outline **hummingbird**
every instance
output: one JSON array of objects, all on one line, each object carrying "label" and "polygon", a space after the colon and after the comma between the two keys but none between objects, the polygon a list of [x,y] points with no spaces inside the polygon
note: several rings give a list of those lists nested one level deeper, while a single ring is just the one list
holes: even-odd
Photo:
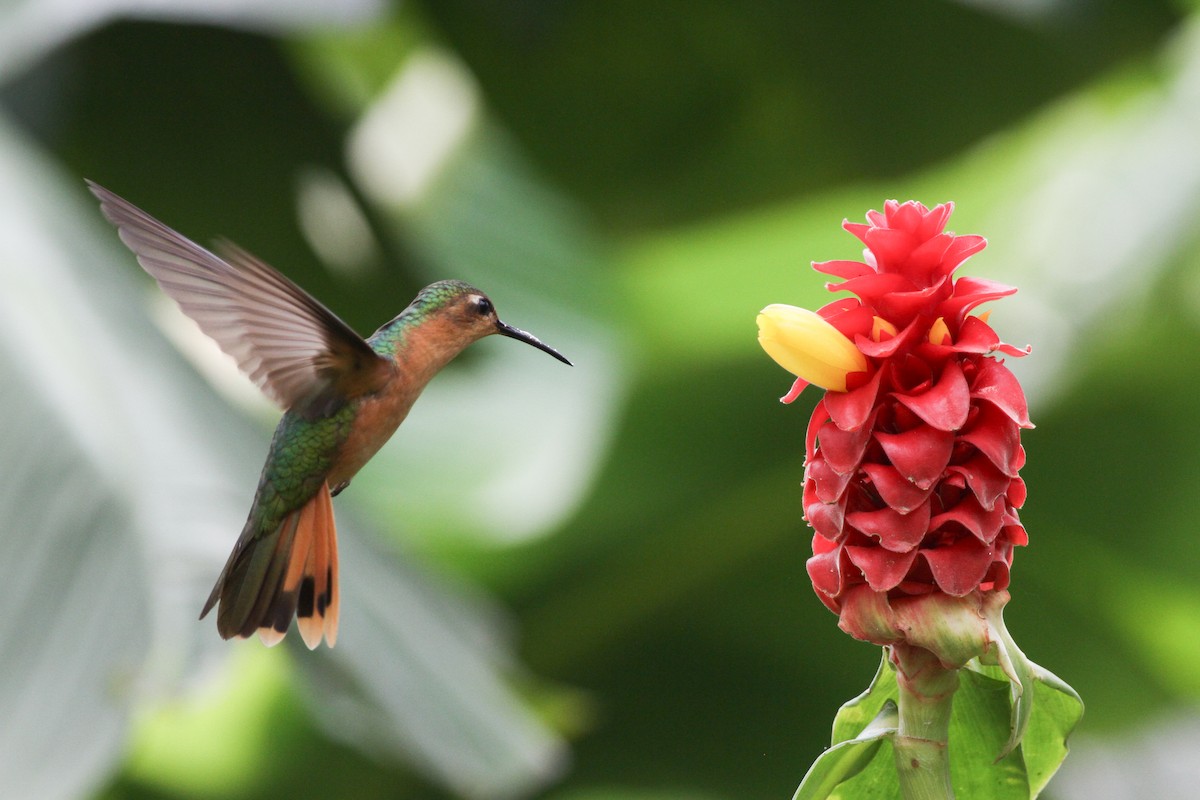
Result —
[{"label": "hummingbird", "polygon": [[224,639],[257,635],[270,647],[283,639],[294,617],[305,645],[314,650],[323,638],[331,648],[336,643],[339,615],[338,562],[335,520],[331,502],[400,426],[426,384],[468,345],[492,333],[522,341],[571,366],[566,357],[531,334],[501,321],[491,300],[483,292],[459,280],[441,280],[423,288],[400,314],[365,340],[325,306],[277,270],[231,242],[219,241],[214,252],[198,245],[108,189],[87,181],[103,212],[142,267],[158,284],[284,413],[274,433],[246,523],[201,612],[200,620],[216,607],[217,630]]}]

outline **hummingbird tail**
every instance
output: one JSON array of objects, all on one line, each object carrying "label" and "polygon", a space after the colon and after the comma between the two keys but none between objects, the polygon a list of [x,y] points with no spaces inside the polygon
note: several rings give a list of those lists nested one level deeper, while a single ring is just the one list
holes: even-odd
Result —
[{"label": "hummingbird tail", "polygon": [[294,616],[302,638],[309,649],[316,649],[323,637],[331,647],[336,643],[339,611],[338,566],[336,528],[328,484],[322,483],[318,492],[302,506],[286,515],[274,531],[249,538],[235,548],[202,613],[201,618],[219,601],[218,630],[222,638],[247,637],[256,632],[266,645],[273,646],[283,639]]}]

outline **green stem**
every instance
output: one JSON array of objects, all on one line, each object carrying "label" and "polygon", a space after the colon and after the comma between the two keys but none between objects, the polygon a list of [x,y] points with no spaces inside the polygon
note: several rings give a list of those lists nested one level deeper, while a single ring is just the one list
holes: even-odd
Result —
[{"label": "green stem", "polygon": [[953,800],[954,794],[951,782],[948,742],[953,696],[958,687],[958,670],[945,668],[933,654],[921,648],[905,644],[898,644],[891,647],[891,660],[896,667],[899,688],[898,703],[899,723],[893,746],[896,768],[904,800]]}]

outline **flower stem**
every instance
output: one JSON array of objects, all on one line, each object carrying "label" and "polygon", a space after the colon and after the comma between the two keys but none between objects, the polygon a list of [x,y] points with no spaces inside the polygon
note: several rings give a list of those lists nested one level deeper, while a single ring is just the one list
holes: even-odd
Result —
[{"label": "flower stem", "polygon": [[953,696],[958,687],[958,670],[945,668],[935,656],[925,649],[906,644],[899,644],[891,646],[891,660],[896,667],[899,688],[898,703],[899,722],[893,745],[896,768],[904,800],[953,800],[954,794],[951,782],[948,742]]}]

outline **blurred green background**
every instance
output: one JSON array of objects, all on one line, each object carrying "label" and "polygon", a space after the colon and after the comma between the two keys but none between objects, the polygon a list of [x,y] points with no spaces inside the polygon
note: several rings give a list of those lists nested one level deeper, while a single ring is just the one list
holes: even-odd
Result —
[{"label": "blurred green background", "polygon": [[[1200,24],[1194,3],[1138,0],[985,0],[845,3],[419,2],[17,0],[0,7],[0,555],[9,572],[0,620],[0,798],[544,798],[551,800],[787,798],[827,741],[834,711],[872,679],[879,652],[843,636],[806,581],[809,534],[800,516],[803,434],[815,392],[789,408],[776,402],[791,380],[757,348],[753,316],[771,301],[816,307],[830,298],[809,261],[859,256],[841,225],[892,198],[958,204],[949,228],[991,240],[961,271],[1018,285],[1020,293],[992,306],[992,326],[1034,355],[1010,363],[1028,388],[1037,429],[1026,434],[1029,548],[1016,554],[1008,626],[1027,653],[1080,690],[1088,711],[1051,795],[1073,798],[1192,797],[1200,778],[1200,556],[1195,355],[1200,309]],[[364,334],[395,315],[421,285],[444,276],[471,280],[489,293],[506,321],[530,329],[575,360],[574,370],[504,340],[477,344],[433,384],[400,433],[338,500],[345,597],[341,638],[334,652],[223,642],[195,616],[241,525],[277,414],[165,301],[99,215],[81,179],[102,183],[200,242],[223,234],[279,267]]]}]

